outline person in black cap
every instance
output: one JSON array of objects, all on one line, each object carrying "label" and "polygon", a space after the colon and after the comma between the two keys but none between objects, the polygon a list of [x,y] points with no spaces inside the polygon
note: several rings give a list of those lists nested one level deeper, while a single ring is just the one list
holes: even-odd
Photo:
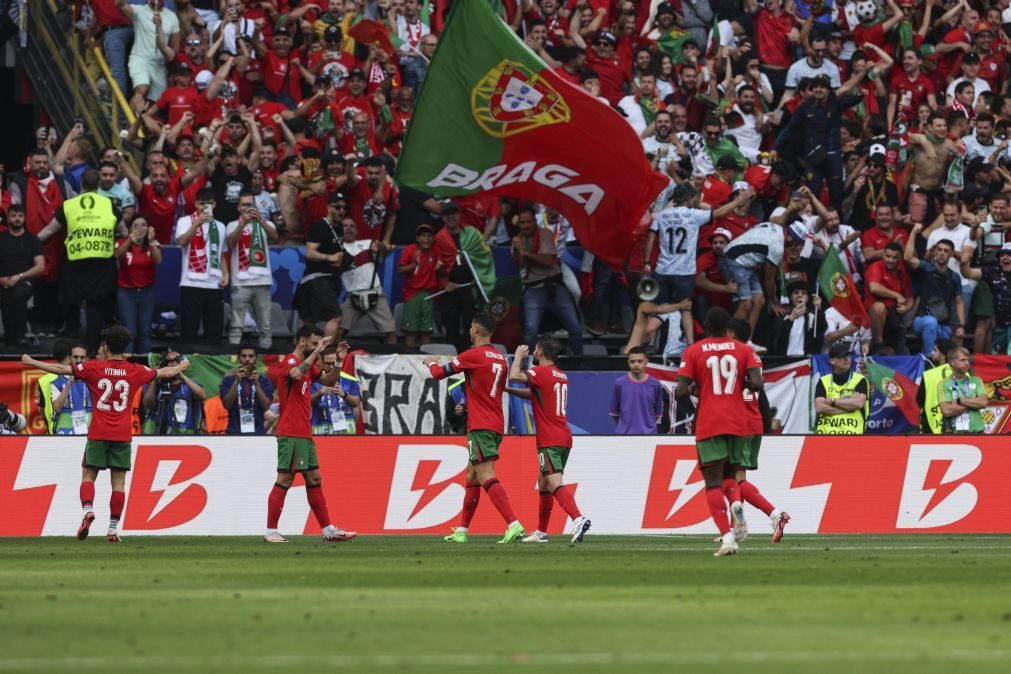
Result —
[{"label": "person in black cap", "polygon": [[816,295],[812,298],[808,283],[796,280],[787,287],[791,309],[789,313],[774,319],[772,329],[772,345],[769,350],[770,355],[802,357],[820,352],[826,324],[820,296]]},{"label": "person in black cap", "polygon": [[837,343],[830,348],[828,354],[832,372],[820,378],[816,386],[814,401],[814,409],[817,415],[816,434],[839,435],[859,435],[865,432],[869,409],[869,385],[865,377],[855,371],[851,371],[851,354],[846,344]]},{"label": "person in black cap", "polygon": [[980,57],[975,51],[969,51],[963,55],[960,66],[961,72],[961,76],[951,81],[946,90],[945,95],[946,105],[951,106],[955,99],[956,87],[963,82],[967,81],[973,85],[977,97],[984,92],[992,91],[990,85],[982,78],[978,77],[980,70],[981,62]]},{"label": "person in black cap", "polygon": [[871,146],[870,154],[865,163],[864,168],[853,184],[854,196],[849,224],[862,233],[873,227],[876,207],[880,204],[898,205],[899,201],[898,191],[894,182],[889,179],[886,167],[886,156],[882,145]]},{"label": "person in black cap", "polygon": [[342,289],[341,274],[350,267],[350,261],[343,248],[343,219],[348,213],[348,201],[342,194],[335,192],[328,197],[328,215],[311,225],[306,237],[306,262],[304,275],[295,293],[294,304],[304,324],[322,324],[341,316],[339,297]]},{"label": "person in black cap", "polygon": [[624,60],[616,55],[617,39],[614,34],[608,31],[600,31],[593,39],[590,52],[587,53],[586,65],[599,75],[601,87],[601,95],[614,107],[625,95],[625,87],[631,85],[631,71]]}]

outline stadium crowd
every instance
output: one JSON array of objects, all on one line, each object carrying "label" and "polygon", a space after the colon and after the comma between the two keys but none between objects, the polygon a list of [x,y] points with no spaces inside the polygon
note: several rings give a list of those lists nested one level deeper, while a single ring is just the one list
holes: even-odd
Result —
[{"label": "stadium crowd", "polygon": [[[292,302],[303,323],[318,323],[338,338],[367,313],[384,341],[413,347],[430,341],[437,313],[449,344],[467,347],[467,325],[482,303],[471,267],[456,253],[469,227],[494,246],[508,246],[523,283],[523,335],[531,348],[545,325],[565,329],[569,354],[582,355],[584,340],[615,332],[630,336],[622,351],[647,343],[654,353],[676,357],[699,336],[706,308],[720,305],[751,324],[754,342],[773,355],[802,357],[843,343],[853,354],[933,353],[937,339],[952,339],[978,353],[1008,353],[1011,318],[1011,154],[1008,142],[1008,0],[860,2],[757,0],[496,0],[502,17],[559,76],[611,106],[638,134],[650,163],[671,180],[621,269],[583,253],[565,217],[539,205],[480,194],[449,200],[396,184],[393,178],[414,104],[452,3],[448,0],[147,0],[88,0],[80,4],[78,27],[103,50],[112,75],[137,117],[120,147],[96,148],[81,123],[65,132],[39,128],[22,170],[3,183],[0,243],[0,299],[7,350],[30,348],[29,336],[77,335],[93,353],[101,325],[118,319],[136,335],[131,352],[149,351],[155,282],[165,245],[181,247],[180,343],[240,345],[246,324],[261,351],[273,349],[271,245],[304,247],[306,267]],[[104,197],[118,238],[96,264],[88,241],[68,244],[69,223]],[[836,309],[839,273],[820,281],[826,263],[837,260],[853,281],[869,320]],[[391,254],[402,277],[404,306],[397,310],[376,269]],[[351,37],[364,26],[387,32],[368,45]],[[225,299],[232,318],[225,333]]]}]

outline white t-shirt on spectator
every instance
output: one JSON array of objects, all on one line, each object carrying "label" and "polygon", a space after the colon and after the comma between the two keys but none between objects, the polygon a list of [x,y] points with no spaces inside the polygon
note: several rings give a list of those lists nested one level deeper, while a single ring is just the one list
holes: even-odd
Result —
[{"label": "white t-shirt on spectator", "polygon": [[[966,148],[966,153],[962,161],[967,165],[974,157],[981,157],[988,160],[992,154],[998,150],[1001,141],[994,137],[989,145],[984,145],[979,142],[974,132],[961,138]],[[1004,152],[1005,156],[1011,157],[1011,148],[1006,148]],[[998,154],[998,160],[1001,155]]]},{"label": "white t-shirt on spectator", "polygon": [[992,214],[989,214],[985,221],[981,224],[980,229],[984,235],[983,239],[984,247],[988,249],[1000,248],[1003,244],[1005,239],[1003,227],[995,222]]},{"label": "white t-shirt on spectator", "polygon": [[[134,37],[133,44],[130,54],[130,59],[140,59],[163,64],[164,58],[156,43],[156,31],[153,19],[154,11],[147,5],[131,5],[134,15],[133,25],[134,29]],[[160,13],[162,22],[162,32],[167,40],[172,34],[180,32],[180,24],[175,13],[167,9],[162,9]]]},{"label": "white t-shirt on spectator", "polygon": [[626,120],[639,136],[648,126],[640,106],[634,95],[630,95],[623,98],[619,101],[618,106],[624,114]]},{"label": "white t-shirt on spectator", "polygon": [[[344,288],[349,292],[365,290],[380,286],[380,279],[375,273],[375,263],[371,261],[350,269],[342,273],[341,278]],[[347,255],[353,258],[371,248],[372,240],[357,240],[352,242],[344,242],[343,247]]]},{"label": "white t-shirt on spectator", "polygon": [[[245,279],[240,279],[238,266],[239,262],[239,240],[230,252],[230,284],[233,286],[252,287],[259,286],[272,286],[273,280],[271,272],[269,249],[266,260],[267,266],[267,274],[262,274],[259,278]],[[239,224],[237,220],[229,223],[226,229],[226,234],[230,235],[238,228]],[[272,222],[267,222],[268,225],[276,230]]]},{"label": "white t-shirt on spectator", "polygon": [[750,162],[757,163],[757,160],[762,140],[762,135],[759,131],[757,124],[757,114],[746,114],[735,104],[733,111],[740,115],[744,123],[739,127],[727,130],[725,135],[734,137],[741,152]]},{"label": "white t-shirt on spectator", "polygon": [[[181,247],[181,268],[180,287],[188,287],[210,289],[221,289],[220,280],[212,274],[204,279],[193,279],[188,272],[189,254],[191,243]],[[177,241],[179,237],[190,229],[192,220],[190,215],[177,219],[173,240]],[[224,224],[216,220],[212,224],[217,227],[222,255],[228,250],[227,235],[227,230]],[[224,264],[224,256],[221,260]]]},{"label": "white t-shirt on spectator", "polygon": [[222,49],[227,52],[235,54],[239,52],[237,42],[238,35],[242,35],[251,41],[257,30],[255,23],[251,20],[242,17],[239,22],[237,31],[235,23],[227,23],[222,29],[223,38],[222,45]]},{"label": "white t-shirt on spectator", "polygon": [[[413,57],[419,57],[417,50],[422,38],[430,33],[430,27],[419,20],[417,24],[409,25],[406,18],[402,15],[398,15],[396,19],[397,31],[397,36],[404,42],[399,52],[403,55]],[[411,49],[412,45],[415,49]]]},{"label": "white t-shirt on spectator", "polygon": [[669,357],[677,357],[682,355],[687,347],[687,343],[682,326],[682,314],[679,310],[665,314],[656,315],[661,322],[654,337],[657,350],[663,355]]},{"label": "white t-shirt on spectator", "polygon": [[711,210],[695,209],[682,206],[674,206],[660,211],[649,228],[659,236],[659,256],[655,273],[665,275],[694,275],[696,271],[697,242],[699,229],[711,221],[712,214]]},{"label": "white t-shirt on spectator", "polygon": [[[959,77],[951,82],[946,89],[946,104],[949,106],[954,99],[956,91],[956,87],[961,83],[968,80],[964,77]],[[978,77],[972,82],[977,101],[981,93],[990,92],[991,88],[985,79]]]},{"label": "white t-shirt on spectator", "polygon": [[[831,344],[842,343],[848,345],[851,353],[860,354],[862,342],[872,340],[872,334],[870,328],[861,328],[855,333],[844,336]],[[850,325],[851,321],[849,320],[833,307],[829,306],[825,312],[826,328],[825,335],[841,330]],[[823,345],[822,353],[827,353],[831,345],[827,342]]]},{"label": "white t-shirt on spectator", "polygon": [[756,225],[733,240],[725,248],[726,257],[747,268],[758,266],[767,262],[776,266],[782,261],[784,250],[784,232],[782,227],[770,222],[766,222]]},{"label": "white t-shirt on spectator", "polygon": [[[955,253],[949,261],[948,267],[960,275],[960,256],[965,247],[975,250],[975,243],[970,239],[971,228],[961,223],[951,230],[942,226],[932,232],[926,241],[928,250],[934,246],[939,240],[948,239],[954,244]],[[975,287],[975,281],[962,277],[962,287]]]},{"label": "white t-shirt on spectator", "polygon": [[815,68],[808,63],[808,59],[805,57],[792,64],[787,72],[785,87],[792,89],[796,88],[802,79],[807,78],[813,78],[819,75],[827,75],[830,80],[830,86],[834,89],[841,87],[840,73],[838,67],[833,63],[826,59],[822,63],[819,67]]}]

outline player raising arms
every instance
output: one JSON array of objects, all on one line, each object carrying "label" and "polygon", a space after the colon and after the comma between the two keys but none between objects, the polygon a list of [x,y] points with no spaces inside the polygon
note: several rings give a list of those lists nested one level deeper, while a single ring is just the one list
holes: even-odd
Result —
[{"label": "player raising arms", "polygon": [[753,416],[744,398],[744,388],[759,392],[763,386],[761,365],[752,349],[728,335],[730,316],[724,308],[713,307],[706,314],[706,338],[688,347],[684,353],[678,373],[676,398],[687,398],[692,383],[697,384],[699,401],[696,419],[696,442],[701,470],[705,481],[708,507],[722,538],[722,544],[715,556],[735,555],[739,548],[734,532],[731,528],[724,497],[725,490],[736,522],[743,527],[743,509],[735,480],[724,480],[726,465],[745,466],[753,464],[750,456],[754,432]]},{"label": "player raising arms", "polygon": [[[737,487],[740,498],[766,514],[771,520],[773,532],[771,542],[779,542],[783,537],[785,526],[790,520],[789,514],[776,508],[766,499],[754,484],[747,480],[747,470],[758,470],[757,462],[763,434],[772,433],[771,412],[769,402],[764,390],[755,393],[747,388],[744,391],[744,399],[751,413],[754,433],[750,452],[746,457],[750,462],[746,465],[728,465],[724,478],[732,478]],[[751,348],[748,344],[752,332],[750,324],[746,319],[732,318],[729,325],[729,335]],[[734,533],[740,543],[747,537],[747,529],[742,517],[739,528]],[[756,359],[761,366],[761,359],[756,355]]]},{"label": "player raising arms", "polygon": [[267,529],[264,540],[271,543],[288,543],[277,529],[287,492],[294,480],[295,473],[302,472],[305,481],[307,500],[314,515],[321,528],[324,542],[338,542],[352,540],[358,533],[335,527],[331,522],[321,484],[321,478],[316,450],[312,437],[310,417],[312,384],[315,379],[325,386],[334,386],[339,379],[340,369],[335,367],[321,377],[321,370],[316,363],[322,352],[331,342],[331,337],[323,338],[321,330],[314,325],[304,325],[296,331],[294,351],[283,359],[277,387],[280,405],[280,414],[275,430],[277,436],[278,456],[277,478],[268,498]]},{"label": "player raising arms", "polygon": [[562,348],[561,342],[549,337],[541,337],[533,353],[537,364],[524,372],[520,366],[530,349],[524,344],[517,348],[509,377],[511,381],[529,383],[536,430],[536,439],[541,473],[538,478],[539,500],[539,528],[522,541],[544,543],[548,542],[547,529],[555,499],[573,521],[572,544],[581,543],[591,524],[590,520],[582,516],[569,489],[563,483],[563,473],[572,445],[572,436],[567,420],[568,382],[567,375],[554,364]]},{"label": "player raising arms", "polygon": [[125,477],[131,466],[132,416],[131,403],[135,393],[140,387],[156,378],[167,379],[174,377],[189,367],[189,361],[156,370],[125,360],[124,352],[133,338],[128,329],[120,325],[105,327],[101,333],[100,352],[104,352],[105,360],[95,360],[69,365],[41,362],[26,355],[22,356],[22,364],[58,375],[73,376],[87,385],[91,396],[95,403],[84,452],[80,498],[84,513],[82,522],[77,532],[78,539],[84,540],[88,537],[91,525],[95,518],[93,507],[95,484],[99,471],[109,468],[112,491],[110,499],[110,520],[107,536],[109,542],[121,542],[118,532],[118,526],[125,502]]},{"label": "player raising arms", "polygon": [[[511,543],[523,538],[525,531],[515,515],[505,488],[495,477],[494,468],[505,425],[502,402],[502,397],[508,375],[507,361],[504,355],[490,345],[496,319],[484,312],[474,315],[469,334],[474,347],[456,357],[450,364],[439,366],[437,359],[429,357],[423,360],[435,379],[442,379],[459,372],[464,372],[468,405],[467,432],[469,459],[472,469],[468,470],[468,491],[463,522],[469,522],[467,512],[469,501],[476,510],[477,500],[469,494],[480,483],[509,527],[500,543]],[[462,526],[444,539],[449,542],[466,542],[466,527]]]}]

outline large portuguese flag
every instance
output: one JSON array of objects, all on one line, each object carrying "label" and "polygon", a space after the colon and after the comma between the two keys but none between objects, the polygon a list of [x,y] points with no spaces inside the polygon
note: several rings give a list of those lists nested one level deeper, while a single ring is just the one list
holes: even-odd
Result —
[{"label": "large portuguese flag", "polygon": [[618,113],[580,89],[562,80],[543,63],[493,11],[487,1],[455,2],[421,90],[399,162],[396,180],[415,189],[444,196],[465,195],[482,191],[539,202],[561,212],[573,224],[578,240],[596,256],[613,264],[624,264],[632,243],[631,231],[668,180],[649,168],[638,136]]}]

